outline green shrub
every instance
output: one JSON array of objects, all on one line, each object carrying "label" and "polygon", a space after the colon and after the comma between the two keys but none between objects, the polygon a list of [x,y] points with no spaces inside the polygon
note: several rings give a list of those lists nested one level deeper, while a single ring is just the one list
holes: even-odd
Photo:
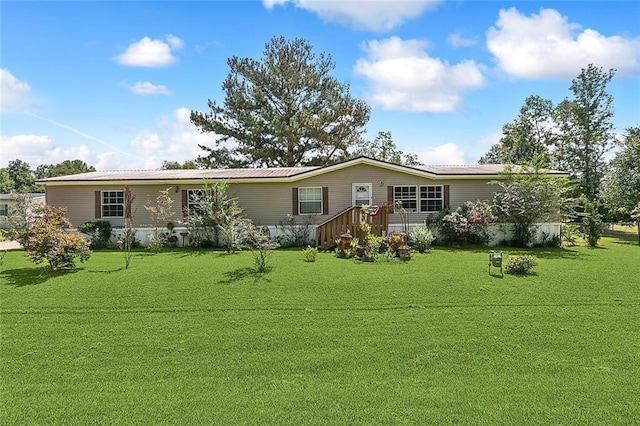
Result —
[{"label": "green shrub", "polygon": [[67,233],[66,230],[71,227],[71,223],[63,214],[67,211],[63,208],[46,205],[33,207],[33,214],[27,223],[25,229],[19,231],[16,238],[34,263],[40,263],[47,260],[52,270],[75,269],[75,258],[79,258],[82,262],[89,259],[90,255],[89,244],[81,235]]},{"label": "green shrub", "polygon": [[305,216],[302,223],[298,223],[295,216],[288,214],[276,227],[276,236],[275,238],[279,245],[284,248],[291,247],[303,247],[316,243],[311,236],[314,226],[314,217],[311,215]]},{"label": "green shrub", "polygon": [[419,226],[412,229],[409,234],[409,244],[411,248],[421,253],[428,251],[432,242],[433,242],[434,238],[432,231],[425,226]]},{"label": "green shrub", "polygon": [[584,211],[581,215],[583,219],[584,238],[590,247],[596,247],[604,231],[604,226],[602,220],[602,216],[599,212],[600,204],[596,201],[590,201],[583,195],[580,200],[584,207]]},{"label": "green shrub", "polygon": [[561,240],[561,245],[564,244],[571,246],[577,246],[577,241],[581,234],[580,233],[579,225],[577,224],[566,223],[562,225]]},{"label": "green shrub", "polygon": [[78,231],[90,236],[91,246],[94,249],[100,249],[110,247],[110,240],[112,229],[110,222],[103,220],[98,220],[96,221],[91,221],[85,222],[78,226]]},{"label": "green shrub", "polygon": [[533,256],[527,255],[517,255],[513,256],[508,256],[504,269],[505,273],[510,274],[517,275],[521,275],[530,273],[537,264],[536,260]]},{"label": "green shrub", "polygon": [[355,248],[359,243],[359,239],[354,237],[349,247],[342,248],[340,246],[340,239],[336,240],[336,246],[335,253],[337,258],[342,258],[347,259],[355,257]]},{"label": "green shrub", "polygon": [[264,273],[270,270],[268,263],[272,251],[279,247],[278,243],[272,240],[267,236],[260,232],[254,227],[251,233],[251,243],[250,247],[254,261],[255,268],[255,272],[260,273]]},{"label": "green shrub", "polygon": [[438,223],[438,227],[440,238],[443,243],[454,245],[481,244],[486,245],[491,240],[492,235],[488,227],[494,218],[491,206],[482,200],[475,203],[468,201],[463,206],[458,207],[454,212],[443,211]]},{"label": "green shrub", "polygon": [[307,248],[303,250],[303,258],[305,262],[315,262],[318,252],[317,248],[309,246],[307,246]]}]

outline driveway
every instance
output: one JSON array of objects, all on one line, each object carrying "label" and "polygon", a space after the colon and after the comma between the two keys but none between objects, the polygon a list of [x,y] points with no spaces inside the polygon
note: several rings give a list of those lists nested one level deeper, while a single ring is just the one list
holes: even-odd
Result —
[{"label": "driveway", "polygon": [[20,249],[21,248],[20,244],[16,241],[0,241],[0,250],[16,249]]}]

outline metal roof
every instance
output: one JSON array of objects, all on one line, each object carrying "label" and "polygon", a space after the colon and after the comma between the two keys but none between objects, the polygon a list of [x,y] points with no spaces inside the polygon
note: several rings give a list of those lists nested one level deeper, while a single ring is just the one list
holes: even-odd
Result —
[{"label": "metal roof", "polygon": [[228,179],[276,178],[289,177],[321,168],[317,166],[315,167],[264,168],[224,169],[192,169],[170,170],[145,170],[111,171],[93,172],[42,179],[38,181],[42,183],[53,182],[96,181],[114,180],[129,181],[134,180],[138,181],[145,180],[188,180],[209,179],[213,180]]},{"label": "metal roof", "polygon": [[14,200],[19,196],[26,196],[27,198],[36,199],[44,198],[45,197],[45,193],[20,193],[14,192],[16,193],[6,193],[0,194],[0,200]]},{"label": "metal roof", "polygon": [[[497,175],[505,171],[506,165],[502,164],[489,164],[487,165],[449,165],[427,166],[416,166],[418,169],[427,171],[436,175]],[[540,171],[549,174],[556,174],[565,175],[566,172],[555,170],[544,169]],[[522,170],[519,166],[511,166],[514,172],[518,172]]]},{"label": "metal roof", "polygon": [[[83,182],[88,184],[95,182],[133,181],[137,182],[172,181],[172,182],[206,180],[236,180],[240,181],[255,180],[267,181],[271,179],[275,181],[283,181],[296,180],[306,177],[326,173],[359,164],[366,164],[390,169],[406,173],[440,178],[491,177],[496,177],[505,170],[505,165],[498,164],[494,165],[428,166],[404,166],[365,157],[360,157],[328,166],[319,166],[268,168],[214,169],[147,170],[111,171],[93,172],[42,179],[36,182],[43,184]],[[554,170],[543,170],[543,172],[554,175],[567,176],[565,172]],[[520,170],[517,166],[513,166],[514,173]]]}]

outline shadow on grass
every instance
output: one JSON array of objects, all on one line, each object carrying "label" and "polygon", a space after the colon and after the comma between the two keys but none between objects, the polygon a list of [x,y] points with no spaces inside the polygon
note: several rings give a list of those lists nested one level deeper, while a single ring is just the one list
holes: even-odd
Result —
[{"label": "shadow on grass", "polygon": [[519,279],[524,279],[534,277],[536,277],[540,275],[535,271],[528,271],[530,272],[519,274],[509,274],[509,275]]},{"label": "shadow on grass", "polygon": [[108,274],[121,271],[126,269],[124,267],[120,267],[110,270],[89,270],[86,272],[91,273],[99,273]]},{"label": "shadow on grass", "polygon": [[186,257],[207,255],[208,256],[213,256],[217,258],[236,255],[239,253],[237,252],[231,253],[226,251],[222,248],[175,248],[177,249],[163,251],[171,253],[180,258]]},{"label": "shadow on grass", "polygon": [[524,254],[530,254],[535,256],[539,258],[548,259],[572,259],[576,260],[582,256],[591,256],[587,253],[579,252],[575,250],[568,248],[534,248],[532,249],[518,249]]},{"label": "shadow on grass", "polygon": [[506,246],[473,246],[467,247],[445,246],[437,246],[433,249],[437,251],[453,253],[481,253],[487,255],[491,252],[502,252],[505,258],[511,255],[522,255],[527,254],[546,259],[576,259],[581,256],[589,256],[589,253],[579,252],[570,248],[522,248]]},{"label": "shadow on grass", "polygon": [[633,241],[629,240],[629,241],[618,240],[613,242],[615,244],[621,245],[636,246],[640,247],[640,245],[637,241]]},{"label": "shadow on grass", "polygon": [[623,242],[637,242],[638,240],[637,233],[633,231],[625,231],[609,230],[605,230],[602,235],[603,237],[614,238]]},{"label": "shadow on grass", "polygon": [[253,268],[247,267],[243,267],[245,268],[240,268],[230,271],[224,273],[223,275],[225,279],[219,281],[219,284],[227,285],[231,284],[253,277],[254,285],[261,281],[272,282],[264,276],[270,272],[272,268],[268,267],[264,273],[259,273]]},{"label": "shadow on grass", "polygon": [[6,280],[6,285],[17,287],[22,287],[42,284],[50,279],[75,273],[85,268],[77,268],[73,270],[51,271],[49,267],[43,266],[44,267],[12,269],[5,270],[0,273],[0,277]]}]

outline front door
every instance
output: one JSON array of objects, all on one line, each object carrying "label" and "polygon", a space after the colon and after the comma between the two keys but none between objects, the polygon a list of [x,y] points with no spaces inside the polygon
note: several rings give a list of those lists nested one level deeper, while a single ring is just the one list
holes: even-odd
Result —
[{"label": "front door", "polygon": [[352,186],[352,198],[354,206],[367,205],[372,205],[372,183],[353,183]]}]

